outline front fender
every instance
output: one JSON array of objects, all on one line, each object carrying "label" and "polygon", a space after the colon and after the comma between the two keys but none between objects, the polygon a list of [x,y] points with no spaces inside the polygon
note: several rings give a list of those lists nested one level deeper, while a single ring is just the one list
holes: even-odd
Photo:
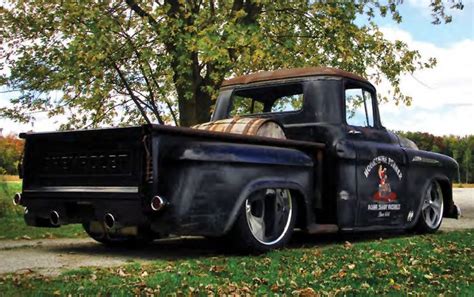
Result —
[{"label": "front fender", "polygon": [[[414,218],[411,221],[407,226],[407,228],[413,228],[416,224],[418,221],[421,214],[422,204],[423,206],[424,195],[430,183],[434,180],[438,181],[440,184],[443,183],[449,183],[449,179],[445,176],[441,175],[438,174],[431,177],[425,180],[425,181],[421,187],[422,191],[420,193],[419,197],[417,197],[417,205],[416,210],[414,214]],[[449,211],[450,205],[445,205],[443,216],[444,217],[450,217],[445,214],[449,213]],[[445,202],[447,200],[452,202],[452,196],[445,196],[444,201]],[[443,191],[443,195],[446,195],[445,190],[444,188]],[[454,205],[454,203],[451,204]]]},{"label": "front fender", "polygon": [[459,213],[458,209],[454,203],[452,193],[452,184],[458,177],[459,168],[457,162],[452,158],[441,154],[408,148],[404,148],[408,161],[408,174],[407,183],[408,197],[413,197],[407,203],[408,210],[414,210],[414,219],[406,224],[408,227],[412,227],[418,219],[425,189],[428,183],[433,180],[437,180],[440,184],[443,191],[445,206],[443,216],[450,218],[457,218]]}]

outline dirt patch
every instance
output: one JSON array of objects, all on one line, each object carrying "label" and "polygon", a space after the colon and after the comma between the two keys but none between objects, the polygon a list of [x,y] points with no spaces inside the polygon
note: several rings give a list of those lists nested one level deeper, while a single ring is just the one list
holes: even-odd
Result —
[{"label": "dirt patch", "polygon": [[146,262],[160,260],[170,260],[178,258],[193,258],[203,256],[211,256],[224,253],[222,248],[214,241],[198,237],[181,237],[159,240],[145,247],[135,248],[112,248],[104,246],[90,239],[64,239],[0,241],[0,274],[5,273],[30,271],[45,275],[56,275],[65,270],[91,266],[106,267],[115,266],[132,262]]}]

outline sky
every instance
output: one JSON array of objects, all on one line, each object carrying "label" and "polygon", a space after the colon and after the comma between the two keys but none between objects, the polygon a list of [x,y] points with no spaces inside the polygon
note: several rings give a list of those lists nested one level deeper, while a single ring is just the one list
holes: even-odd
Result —
[{"label": "sky", "polygon": [[[379,106],[383,125],[391,130],[414,131],[428,132],[437,135],[446,135],[451,134],[463,136],[474,133],[474,6],[474,0],[463,0],[465,6],[462,11],[454,10],[449,12],[453,17],[453,21],[448,24],[435,25],[431,24],[432,18],[428,8],[429,0],[405,0],[403,4],[399,7],[403,20],[401,24],[397,24],[389,18],[376,18],[376,22],[386,37],[392,40],[398,39],[406,42],[410,48],[419,50],[423,58],[435,57],[439,64],[433,69],[428,69],[416,72],[412,75],[406,75],[401,78],[401,89],[404,94],[413,97],[412,106],[397,106],[392,103],[386,103]],[[38,131],[48,131],[57,129],[64,119],[60,117],[49,119],[43,114],[37,114],[35,123],[26,125],[15,123],[9,120],[0,118],[0,127],[4,130],[3,134],[33,130]],[[0,106],[8,105],[10,94],[0,93]],[[379,93],[386,94],[390,87],[385,82],[376,86]]]},{"label": "sky", "polygon": [[[435,68],[418,71],[411,75],[406,75],[401,78],[401,89],[404,94],[413,97],[412,106],[395,106],[395,104],[384,104],[379,107],[383,125],[392,130],[415,131],[428,132],[437,135],[453,134],[462,136],[474,133],[474,29],[474,0],[463,0],[465,6],[462,11],[455,10],[450,12],[454,18],[450,24],[431,25],[432,18],[427,7],[429,1],[406,0],[399,10],[404,20],[400,25],[390,20],[378,18],[376,21],[386,38],[405,41],[413,49],[418,49],[423,58],[434,57],[439,61]],[[377,86],[378,92],[385,93],[389,87],[383,83]]]}]

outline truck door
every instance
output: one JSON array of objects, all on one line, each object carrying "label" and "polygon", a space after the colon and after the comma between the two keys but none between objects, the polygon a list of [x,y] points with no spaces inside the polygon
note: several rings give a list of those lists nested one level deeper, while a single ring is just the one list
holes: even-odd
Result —
[{"label": "truck door", "polygon": [[355,169],[355,176],[357,196],[357,208],[355,222],[355,227],[385,226],[389,225],[394,226],[402,224],[404,220],[404,208],[406,196],[406,159],[403,151],[394,135],[381,126],[377,106],[375,89],[360,82],[345,81],[345,112],[347,140],[351,143],[356,152]]}]

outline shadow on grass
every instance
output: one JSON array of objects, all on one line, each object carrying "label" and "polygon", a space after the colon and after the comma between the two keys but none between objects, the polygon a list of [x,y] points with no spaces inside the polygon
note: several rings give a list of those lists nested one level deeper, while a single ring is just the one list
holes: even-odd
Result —
[{"label": "shadow on grass", "polygon": [[[235,251],[231,246],[221,239],[217,239],[200,237],[177,237],[157,240],[147,245],[136,247],[108,247],[96,242],[90,243],[79,243],[75,245],[47,247],[51,253],[69,253],[87,255],[102,256],[110,258],[121,258],[133,261],[171,260],[201,258],[225,256],[242,256],[246,255]],[[311,235],[301,232],[295,232],[291,241],[286,247],[290,249],[317,248],[332,245],[342,245],[347,241],[354,243],[368,241],[377,241],[381,239],[398,238],[407,238],[415,235],[409,233],[399,232],[356,233],[354,234],[325,234]]]}]

